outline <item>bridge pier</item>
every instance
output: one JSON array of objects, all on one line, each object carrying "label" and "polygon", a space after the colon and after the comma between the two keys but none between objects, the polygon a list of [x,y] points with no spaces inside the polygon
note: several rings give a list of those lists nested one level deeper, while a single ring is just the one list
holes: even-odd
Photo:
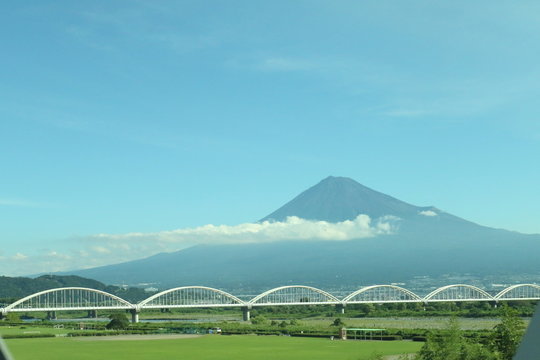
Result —
[{"label": "bridge pier", "polygon": [[245,306],[247,307],[242,307],[243,317],[243,321],[250,321],[250,313],[251,307],[249,306]]},{"label": "bridge pier", "polygon": [[56,320],[57,318],[56,311],[48,311],[47,314],[47,320]]},{"label": "bridge pier", "polygon": [[87,317],[88,318],[92,318],[96,319],[98,317],[97,314],[97,310],[88,310]]},{"label": "bridge pier", "polygon": [[344,303],[340,304],[337,304],[336,306],[336,310],[338,314],[344,314],[345,312],[345,308],[346,304]]},{"label": "bridge pier", "polygon": [[139,310],[137,309],[133,309],[129,312],[131,312],[132,318],[131,322],[134,323],[138,323],[139,321]]}]

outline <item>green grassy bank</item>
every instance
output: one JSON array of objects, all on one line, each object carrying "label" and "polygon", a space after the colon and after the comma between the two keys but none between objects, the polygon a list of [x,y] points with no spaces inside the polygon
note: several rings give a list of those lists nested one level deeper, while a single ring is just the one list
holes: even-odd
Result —
[{"label": "green grassy bank", "polygon": [[148,340],[110,340],[70,338],[14,339],[6,341],[16,360],[35,359],[45,360],[68,359],[72,360],[119,359],[141,360],[148,359],[215,360],[232,359],[236,360],[269,359],[292,360],[313,359],[352,360],[368,359],[376,353],[383,355],[410,353],[418,351],[422,344],[413,342],[344,341],[312,338],[298,338],[282,336],[231,336],[208,335],[196,338]]}]

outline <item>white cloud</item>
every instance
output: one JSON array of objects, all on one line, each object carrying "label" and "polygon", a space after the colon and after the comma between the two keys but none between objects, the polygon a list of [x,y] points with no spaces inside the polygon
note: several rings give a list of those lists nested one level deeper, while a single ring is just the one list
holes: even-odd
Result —
[{"label": "white cloud", "polygon": [[20,261],[25,260],[29,257],[28,256],[21,253],[17,253],[10,258],[15,261]]},{"label": "white cloud", "polygon": [[430,210],[426,210],[424,211],[420,211],[419,214],[425,216],[431,217],[435,216],[439,216],[438,215],[435,211]]},{"label": "white cloud", "polygon": [[[359,215],[356,219],[335,223],[302,219],[297,217],[290,217],[281,222],[246,223],[232,226],[226,225],[205,225],[199,227],[149,233],[99,234],[81,238],[70,239],[71,244],[77,246],[70,250],[44,250],[40,254],[30,255],[17,254],[8,258],[0,263],[0,273],[16,275],[86,268],[111,264],[143,258],[161,252],[177,251],[197,244],[231,244],[264,243],[282,241],[306,241],[311,240],[344,241],[355,239],[369,238],[395,232],[398,218],[394,217],[384,217],[373,221],[368,215]],[[23,265],[20,260],[26,260]]]},{"label": "white cloud", "polygon": [[55,251],[49,251],[51,252],[47,253],[46,257],[54,259],[53,258],[64,260],[71,260],[73,257],[69,255],[61,253],[59,253]]},{"label": "white cloud", "polygon": [[136,242],[153,242],[167,246],[173,244],[182,245],[236,243],[251,243],[270,242],[284,240],[346,240],[363,238],[390,233],[392,228],[391,224],[395,218],[381,218],[373,224],[371,218],[366,215],[359,215],[356,219],[335,223],[302,219],[294,216],[288,218],[283,222],[276,222],[246,223],[234,226],[224,225],[205,225],[200,227],[150,233],[100,234],[88,238],[91,240],[109,244],[113,243],[117,246],[129,244]]},{"label": "white cloud", "polygon": [[96,253],[103,254],[107,254],[111,252],[108,248],[100,246],[93,246],[91,249],[95,251]]}]

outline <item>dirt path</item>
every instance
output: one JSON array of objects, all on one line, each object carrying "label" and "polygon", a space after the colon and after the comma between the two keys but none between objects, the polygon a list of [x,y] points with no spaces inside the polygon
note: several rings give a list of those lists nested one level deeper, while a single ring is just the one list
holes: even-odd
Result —
[{"label": "dirt path", "polygon": [[151,340],[176,339],[196,338],[204,335],[190,334],[153,334],[151,335],[122,335],[100,336],[77,337],[73,338],[78,341],[128,341]]}]

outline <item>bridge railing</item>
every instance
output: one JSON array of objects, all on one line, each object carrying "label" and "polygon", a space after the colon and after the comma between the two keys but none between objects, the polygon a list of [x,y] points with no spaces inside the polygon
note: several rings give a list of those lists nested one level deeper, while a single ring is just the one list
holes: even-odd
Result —
[{"label": "bridge railing", "polygon": [[376,285],[363,287],[340,299],[326,291],[314,287],[301,285],[283,286],[268,290],[248,300],[242,300],[234,295],[219,289],[201,286],[188,286],[169,289],[153,295],[137,304],[133,304],[115,295],[96,289],[77,287],[70,287],[45,290],[25,297],[13,303],[0,308],[0,313],[4,315],[10,312],[80,310],[119,309],[138,311],[145,309],[170,308],[240,307],[300,305],[340,305],[367,303],[398,303],[417,302],[422,303],[445,302],[480,301],[499,302],[497,301],[540,300],[540,286],[536,284],[517,284],[508,287],[493,296],[484,290],[471,285],[461,284],[442,286],[423,297],[407,289],[392,285]]}]

